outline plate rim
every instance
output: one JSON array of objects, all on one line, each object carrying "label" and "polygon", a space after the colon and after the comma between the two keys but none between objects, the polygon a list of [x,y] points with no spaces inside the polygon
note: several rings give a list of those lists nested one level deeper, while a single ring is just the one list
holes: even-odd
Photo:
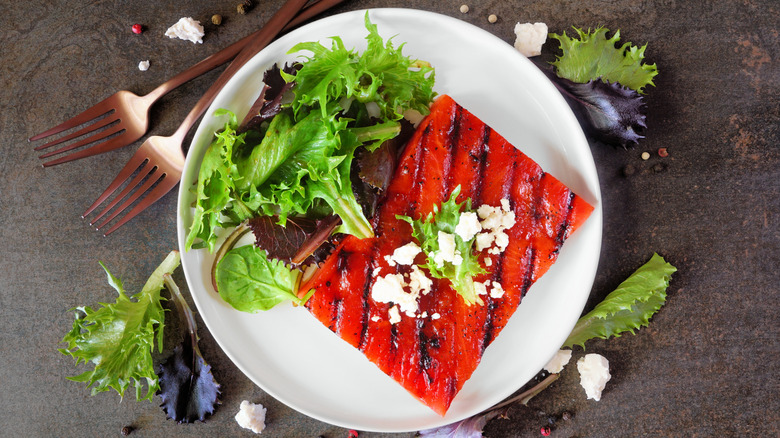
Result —
[{"label": "plate rim", "polygon": [[[192,155],[188,152],[184,167],[182,182],[179,187],[177,203],[177,239],[182,256],[182,265],[191,295],[205,324],[219,346],[232,363],[257,386],[280,402],[314,419],[342,427],[368,431],[393,433],[406,432],[442,426],[469,417],[455,418],[439,417],[440,421],[421,427],[410,428],[374,427],[364,423],[326,417],[295,403],[291,403],[288,398],[270,389],[249,370],[244,367],[241,361],[230,349],[226,348],[221,335],[216,333],[209,316],[204,313],[199,299],[193,291],[192,278],[200,278],[193,275],[184,251],[184,243],[189,225],[184,223],[185,218],[191,218],[189,203],[191,186],[183,182],[195,167],[195,178],[198,166],[190,164]],[[554,94],[559,100],[557,106],[565,109],[558,115],[567,119],[566,124],[576,127],[575,132],[568,134],[577,137],[576,144],[586,147],[588,162],[584,164],[587,175],[581,175],[593,193],[588,194],[594,199],[587,199],[594,207],[594,211],[585,223],[596,233],[597,246],[585,271],[590,274],[587,278],[589,290],[594,282],[601,250],[603,218],[600,184],[588,142],[576,118],[561,94],[556,89]],[[355,19],[356,15],[360,20],[366,12],[391,15],[406,14],[418,15],[450,23],[480,34],[482,38],[492,39],[496,43],[512,47],[497,36],[486,30],[459,19],[434,12],[408,8],[371,8],[344,12],[320,19],[292,31],[288,35],[303,35],[310,26],[320,25],[324,22]],[[252,59],[226,84],[220,94],[235,87],[235,81],[242,76],[242,72],[251,67]],[[207,123],[205,119],[200,122],[190,144],[194,144],[201,135]],[[549,79],[539,69],[534,69],[538,79],[554,88]],[[579,303],[575,304],[581,314],[590,293],[582,295]],[[255,59],[276,48],[276,41],[253,57]],[[213,114],[218,98],[208,109],[206,114]],[[506,398],[519,388],[514,388],[499,400]],[[576,322],[576,318],[571,323],[570,330]],[[565,340],[565,335],[560,343]]]}]

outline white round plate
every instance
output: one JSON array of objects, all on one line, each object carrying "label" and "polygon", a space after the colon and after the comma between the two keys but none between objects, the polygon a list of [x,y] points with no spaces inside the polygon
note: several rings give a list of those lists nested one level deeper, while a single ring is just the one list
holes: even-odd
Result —
[{"label": "white round plate", "polygon": [[306,309],[284,304],[258,315],[238,312],[223,302],[211,287],[209,272],[213,257],[205,250],[183,251],[185,237],[192,220],[194,195],[190,190],[197,177],[199,165],[214,133],[224,127],[225,119],[212,116],[216,109],[228,108],[242,118],[261,91],[263,72],[275,63],[299,59],[286,53],[295,43],[318,40],[330,47],[329,37],[339,35],[348,48],[365,49],[364,11],[349,12],[319,20],[281,37],[247,63],[222,90],[206,114],[195,135],[186,161],[178,203],[178,239],[182,254],[182,264],[192,297],[208,329],[232,361],[264,391],[296,410],[321,421],[356,430],[387,432],[413,431],[441,426],[472,416],[509,396],[538,373],[567,337],[583,309],[593,283],[601,245],[602,216],[598,178],[589,146],[575,117],[561,95],[537,67],[507,43],[485,31],[457,19],[428,12],[406,9],[371,9],[368,14],[385,40],[391,36],[396,47],[404,42],[403,54],[430,62],[436,69],[436,92],[448,94],[596,207],[587,222],[565,242],[556,264],[531,289],[504,330],[487,350],[478,368],[454,400],[446,416],[440,416],[411,396],[357,351],[318,322]]}]

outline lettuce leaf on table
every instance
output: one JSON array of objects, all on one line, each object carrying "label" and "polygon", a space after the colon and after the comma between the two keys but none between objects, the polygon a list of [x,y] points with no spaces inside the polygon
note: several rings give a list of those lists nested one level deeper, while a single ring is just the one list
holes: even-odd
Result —
[{"label": "lettuce leaf on table", "polygon": [[621,33],[617,30],[611,38],[607,38],[608,29],[600,27],[591,32],[575,28],[577,37],[569,37],[565,32],[561,35],[551,33],[549,37],[559,42],[562,53],[556,60],[550,63],[554,69],[554,73],[542,68],[562,93],[588,135],[607,144],[624,146],[635,144],[643,137],[638,133],[645,128],[645,120],[643,94],[645,86],[654,85],[653,80],[658,73],[656,65],[644,64],[644,53],[647,46],[637,47],[628,42],[617,48]]},{"label": "lettuce leaf on table", "polygon": [[666,292],[673,273],[677,271],[675,267],[668,263],[659,254],[654,254],[650,260],[638,269],[622,283],[591,311],[579,319],[572,332],[564,343],[563,347],[571,347],[578,344],[584,348],[585,342],[591,339],[598,338],[607,339],[614,336],[619,336],[625,332],[633,333],[640,328],[648,325],[650,319],[666,301]]},{"label": "lettuce leaf on table", "polygon": [[[112,275],[106,266],[100,263],[107,275],[109,283],[118,293],[116,303],[101,303],[101,308],[77,307],[72,330],[61,340],[68,345],[58,351],[74,358],[77,363],[92,363],[93,368],[67,379],[85,383],[91,388],[92,395],[113,389],[123,397],[127,388],[134,387],[137,400],[151,400],[159,387],[158,378],[155,372],[152,355],[156,342],[159,353],[163,349],[164,312],[161,293],[164,283],[164,275],[172,273],[180,263],[179,251],[172,251],[152,274],[140,292],[131,296],[126,295],[120,279]],[[143,395],[144,386],[147,390]]]}]

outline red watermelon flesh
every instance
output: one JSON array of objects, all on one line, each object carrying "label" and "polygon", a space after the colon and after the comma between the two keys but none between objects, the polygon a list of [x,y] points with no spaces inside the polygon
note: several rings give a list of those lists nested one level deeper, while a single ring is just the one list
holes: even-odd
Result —
[{"label": "red watermelon flesh", "polygon": [[[484,123],[444,94],[432,104],[431,112],[421,123],[407,145],[384,199],[372,221],[376,237],[360,240],[351,235],[345,238],[301,290],[316,290],[306,305],[311,314],[344,340],[362,352],[372,362],[435,412],[443,416],[458,392],[477,367],[485,349],[499,335],[530,286],[548,270],[566,238],[586,220],[593,208]],[[491,258],[490,266],[475,281],[491,280],[500,283],[505,293],[499,298],[483,296],[484,305],[468,305],[450,286],[448,280],[433,279],[431,292],[419,298],[419,313],[428,317],[404,317],[392,324],[387,314],[394,303],[377,302],[370,295],[377,271],[386,274],[402,268],[390,266],[385,258],[397,248],[413,240],[410,225],[395,216],[424,217],[445,200],[458,185],[462,188],[457,202],[471,197],[473,209],[483,204],[500,207],[502,199],[508,200],[517,221],[508,231],[509,244],[501,254],[481,254],[480,259]]]}]

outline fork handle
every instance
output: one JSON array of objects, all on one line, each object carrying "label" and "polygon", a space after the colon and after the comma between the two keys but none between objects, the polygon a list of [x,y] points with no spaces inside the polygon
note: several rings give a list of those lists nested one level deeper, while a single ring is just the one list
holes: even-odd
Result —
[{"label": "fork handle", "polygon": [[271,18],[268,22],[257,34],[253,34],[253,38],[239,53],[231,63],[199,100],[188,114],[173,136],[183,142],[187,133],[212,102],[224,86],[246,62],[271,42],[293,18],[308,0],[288,0]]},{"label": "fork handle", "polygon": [[[252,41],[259,37],[264,27],[225,48],[211,55],[184,71],[171,78],[143,97],[154,102],[174,89],[195,78],[204,74],[236,57],[238,53]],[[298,26],[304,22],[343,2],[345,0],[315,0],[285,25],[282,31],[288,31]]]}]

